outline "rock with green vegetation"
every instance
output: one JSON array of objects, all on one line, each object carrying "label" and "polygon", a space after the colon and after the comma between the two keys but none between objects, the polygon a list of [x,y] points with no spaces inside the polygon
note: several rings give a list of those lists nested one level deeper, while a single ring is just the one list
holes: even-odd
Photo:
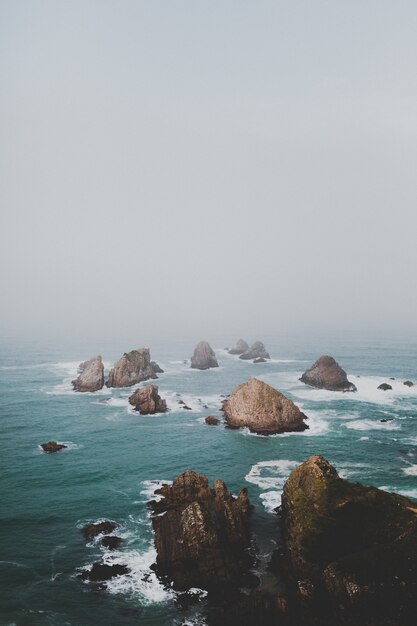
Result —
[{"label": "rock with green vegetation", "polygon": [[293,402],[268,384],[252,377],[249,381],[236,387],[224,402],[222,409],[224,413],[227,427],[236,429],[246,427],[252,432],[265,435],[288,432],[302,431],[309,428],[304,422],[307,418]]},{"label": "rock with green vegetation", "polygon": [[301,381],[310,386],[322,389],[333,391],[352,392],[357,391],[356,386],[347,379],[347,374],[340,366],[333,357],[327,355],[323,355],[308,369],[304,372],[300,378]]},{"label": "rock with green vegetation", "polygon": [[125,354],[115,363],[114,367],[110,370],[108,380],[106,384],[109,387],[125,387],[134,385],[147,380],[157,378],[156,372],[162,371],[154,361],[151,361],[150,352],[149,348],[142,348],[137,350],[133,350]]},{"label": "rock with green vegetation", "polygon": [[312,456],[292,472],[284,487],[281,513],[284,548],[283,569],[300,605],[304,607],[306,615],[315,616],[320,624],[345,624],[359,626],[402,626],[414,624],[417,611],[417,503],[399,495],[342,480],[332,465],[323,456]]}]

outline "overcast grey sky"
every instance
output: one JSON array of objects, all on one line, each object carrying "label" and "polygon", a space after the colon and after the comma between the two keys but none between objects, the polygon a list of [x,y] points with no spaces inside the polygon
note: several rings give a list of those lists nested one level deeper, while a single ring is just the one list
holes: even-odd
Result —
[{"label": "overcast grey sky", "polygon": [[413,0],[169,0],[0,0],[0,98],[1,304],[2,334],[89,336],[195,336],[260,336],[286,331],[367,329],[417,331],[417,3]]}]

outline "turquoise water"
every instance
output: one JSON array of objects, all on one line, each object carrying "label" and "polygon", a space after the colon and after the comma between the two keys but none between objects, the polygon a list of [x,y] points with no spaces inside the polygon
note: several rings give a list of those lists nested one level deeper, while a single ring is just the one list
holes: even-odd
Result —
[{"label": "turquoise water", "polygon": [[[178,610],[173,592],[162,587],[148,569],[155,558],[146,503],[158,481],[170,480],[189,467],[212,478],[222,478],[234,493],[246,485],[255,508],[253,515],[254,534],[262,557],[258,566],[265,589],[281,584],[264,571],[266,559],[274,548],[277,535],[276,517],[271,510],[279,504],[281,487],[292,468],[314,452],[324,454],[346,478],[400,492],[417,499],[417,386],[410,390],[401,383],[408,378],[417,382],[417,343],[390,340],[289,341],[285,339],[263,338],[273,358],[269,363],[256,365],[225,354],[223,341],[210,341],[217,352],[220,368],[204,372],[190,370],[183,360],[191,356],[192,343],[150,344],[152,356],[166,371],[158,380],[161,395],[166,398],[171,411],[164,416],[142,417],[130,412],[127,401],[132,389],[106,390],[93,394],[72,393],[70,383],[80,362],[100,352],[108,366],[125,351],[143,346],[110,344],[50,347],[19,343],[3,343],[1,353],[1,497],[0,624],[33,625],[161,625],[192,623],[196,614]],[[304,433],[263,437],[203,424],[206,414],[220,415],[221,397],[255,374],[293,399],[309,417],[310,430]],[[321,353],[330,353],[340,362],[358,388],[357,394],[342,394],[310,389],[298,381],[298,377]],[[119,551],[111,554],[96,545],[86,545],[79,530],[83,524],[102,518],[111,519],[121,524],[120,534],[125,540]],[[116,579],[101,591],[74,578],[77,569],[102,558],[129,565],[132,574]],[[43,454],[37,445],[52,438],[68,443],[68,449],[54,455]],[[392,392],[377,391],[377,385],[389,381],[394,387]],[[182,398],[193,409],[187,412],[177,402]]]}]

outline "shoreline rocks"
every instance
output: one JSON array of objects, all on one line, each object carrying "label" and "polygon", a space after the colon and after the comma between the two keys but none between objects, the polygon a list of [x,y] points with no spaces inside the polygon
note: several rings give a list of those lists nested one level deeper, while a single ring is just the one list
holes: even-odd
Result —
[{"label": "shoreline rocks", "polygon": [[218,367],[218,363],[213,350],[209,344],[205,341],[200,341],[197,345],[191,358],[191,368],[196,369],[205,370]]},{"label": "shoreline rocks", "polygon": [[81,532],[86,540],[90,541],[96,537],[101,534],[107,535],[113,532],[120,525],[115,522],[107,520],[103,520],[105,521],[91,523],[84,526],[81,530]]},{"label": "shoreline rocks", "polygon": [[243,360],[268,359],[270,359],[270,356],[266,349],[264,345],[261,341],[255,341],[250,348],[241,354],[240,354],[239,358]]},{"label": "shoreline rocks", "polygon": [[303,373],[299,380],[308,385],[320,389],[324,389],[334,391],[352,392],[357,390],[356,386],[347,379],[346,373],[335,360],[332,356],[323,355],[309,368]]},{"label": "shoreline rocks", "polygon": [[54,453],[67,448],[68,446],[62,443],[61,443],[54,441],[50,441],[45,443],[44,443],[40,446],[46,454],[47,453]]},{"label": "shoreline rocks", "polygon": [[142,348],[137,350],[133,350],[123,355],[115,364],[109,373],[108,379],[106,383],[107,387],[125,387],[134,385],[147,380],[157,378],[157,372],[162,372],[161,368],[153,361],[151,361],[149,348]]},{"label": "shoreline rocks", "polygon": [[151,384],[143,388],[137,389],[129,398],[129,402],[134,408],[137,411],[142,415],[152,415],[158,413],[164,413],[168,410],[166,400],[161,398],[158,392],[158,386]]},{"label": "shoreline rocks", "polygon": [[102,389],[104,385],[104,367],[101,355],[99,355],[80,364],[78,370],[78,377],[72,381],[73,389],[78,392],[93,392]]},{"label": "shoreline rocks", "polygon": [[223,403],[222,409],[224,413],[227,427],[236,428],[248,427],[251,432],[265,435],[289,432],[300,432],[309,428],[304,422],[307,418],[294,403],[281,393],[265,383],[255,378],[251,378],[248,382],[242,384],[235,388],[230,395]]},{"label": "shoreline rocks", "polygon": [[229,354],[234,355],[240,355],[249,350],[249,345],[245,340],[241,339],[239,339],[234,347],[229,350],[228,351]]}]

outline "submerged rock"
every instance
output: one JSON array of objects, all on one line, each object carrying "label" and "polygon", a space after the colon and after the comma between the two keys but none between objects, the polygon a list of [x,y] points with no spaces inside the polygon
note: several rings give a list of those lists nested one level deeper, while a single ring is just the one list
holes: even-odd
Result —
[{"label": "submerged rock", "polygon": [[390,384],[386,383],[381,383],[383,384],[379,385],[377,389],[380,390],[386,391],[388,390],[392,390],[392,386]]},{"label": "submerged rock", "polygon": [[261,341],[257,341],[252,344],[252,346],[248,349],[242,354],[241,354],[239,358],[245,360],[252,360],[260,358],[267,359],[271,358],[264,345]]},{"label": "submerged rock", "polygon": [[341,479],[332,465],[324,457],[316,455],[311,457],[291,473],[284,487],[281,513],[284,554],[282,568],[290,587],[309,618],[301,622],[344,624],[359,626],[413,624],[417,607],[417,504],[404,497]]},{"label": "submerged rock", "polygon": [[113,532],[120,525],[115,522],[104,520],[106,521],[97,522],[88,524],[81,529],[81,531],[86,540],[89,541],[101,534],[107,535]]},{"label": "submerged rock", "polygon": [[77,575],[81,580],[93,582],[100,582],[108,580],[117,576],[124,575],[130,572],[130,570],[126,565],[116,564],[111,565],[104,563],[94,563],[90,570],[84,570],[80,571]]},{"label": "submerged rock", "polygon": [[154,568],[159,576],[171,580],[174,588],[182,591],[194,587],[212,590],[245,583],[250,578],[249,571],[251,560],[247,551],[250,539],[249,522],[250,505],[246,489],[242,489],[237,497],[233,497],[227,490],[226,485],[220,480],[214,481],[214,489],[210,487],[207,477],[198,474],[190,469],[175,478],[173,485],[165,485],[154,493],[162,496],[161,501],[153,501],[148,504],[153,511],[152,524],[155,534],[155,545],[157,553],[157,560]]},{"label": "submerged rock", "polygon": [[104,536],[101,540],[101,542],[102,546],[110,550],[115,550],[120,547],[121,543],[122,543],[123,539],[117,536]]},{"label": "submerged rock", "polygon": [[102,389],[104,385],[104,366],[101,356],[97,356],[80,364],[78,370],[79,376],[71,382],[75,391],[82,392],[93,392]]},{"label": "submerged rock", "polygon": [[209,425],[218,425],[220,424],[220,420],[214,416],[207,416],[205,419],[205,423]]},{"label": "submerged rock", "polygon": [[213,350],[209,344],[205,341],[200,341],[197,345],[191,358],[191,368],[203,370],[218,367],[218,363]]},{"label": "submerged rock", "polygon": [[137,389],[129,398],[129,403],[142,415],[149,415],[157,413],[163,413],[167,411],[167,407],[166,400],[161,398],[158,392],[158,386],[151,384],[143,388]]},{"label": "submerged rock", "polygon": [[68,446],[62,443],[59,443],[55,441],[51,441],[41,444],[41,447],[45,453],[54,453],[59,451],[68,447]]},{"label": "submerged rock", "polygon": [[413,387],[414,385],[414,383],[412,381],[408,380],[406,382],[405,380],[403,384],[409,387]]},{"label": "submerged rock", "polygon": [[109,372],[109,377],[107,383],[107,387],[122,387],[131,386],[147,380],[157,378],[156,372],[162,371],[156,363],[150,359],[150,352],[148,348],[142,348],[124,354]]},{"label": "submerged rock", "polygon": [[264,358],[260,357],[255,359],[254,359],[253,363],[263,363],[268,361]]},{"label": "submerged rock", "polygon": [[307,418],[294,403],[278,391],[267,384],[255,378],[251,378],[249,381],[236,387],[224,402],[222,407],[226,420],[226,425],[230,428],[237,428],[248,427],[251,432],[265,435],[278,433],[303,431],[309,428],[304,422]]},{"label": "submerged rock", "polygon": [[235,355],[239,355],[249,350],[249,345],[245,340],[241,339],[239,339],[234,347],[229,350],[229,354]]},{"label": "submerged rock", "polygon": [[304,372],[299,380],[310,386],[331,391],[357,391],[356,386],[347,379],[346,373],[335,360],[332,356],[324,355],[319,358],[311,367]]}]

